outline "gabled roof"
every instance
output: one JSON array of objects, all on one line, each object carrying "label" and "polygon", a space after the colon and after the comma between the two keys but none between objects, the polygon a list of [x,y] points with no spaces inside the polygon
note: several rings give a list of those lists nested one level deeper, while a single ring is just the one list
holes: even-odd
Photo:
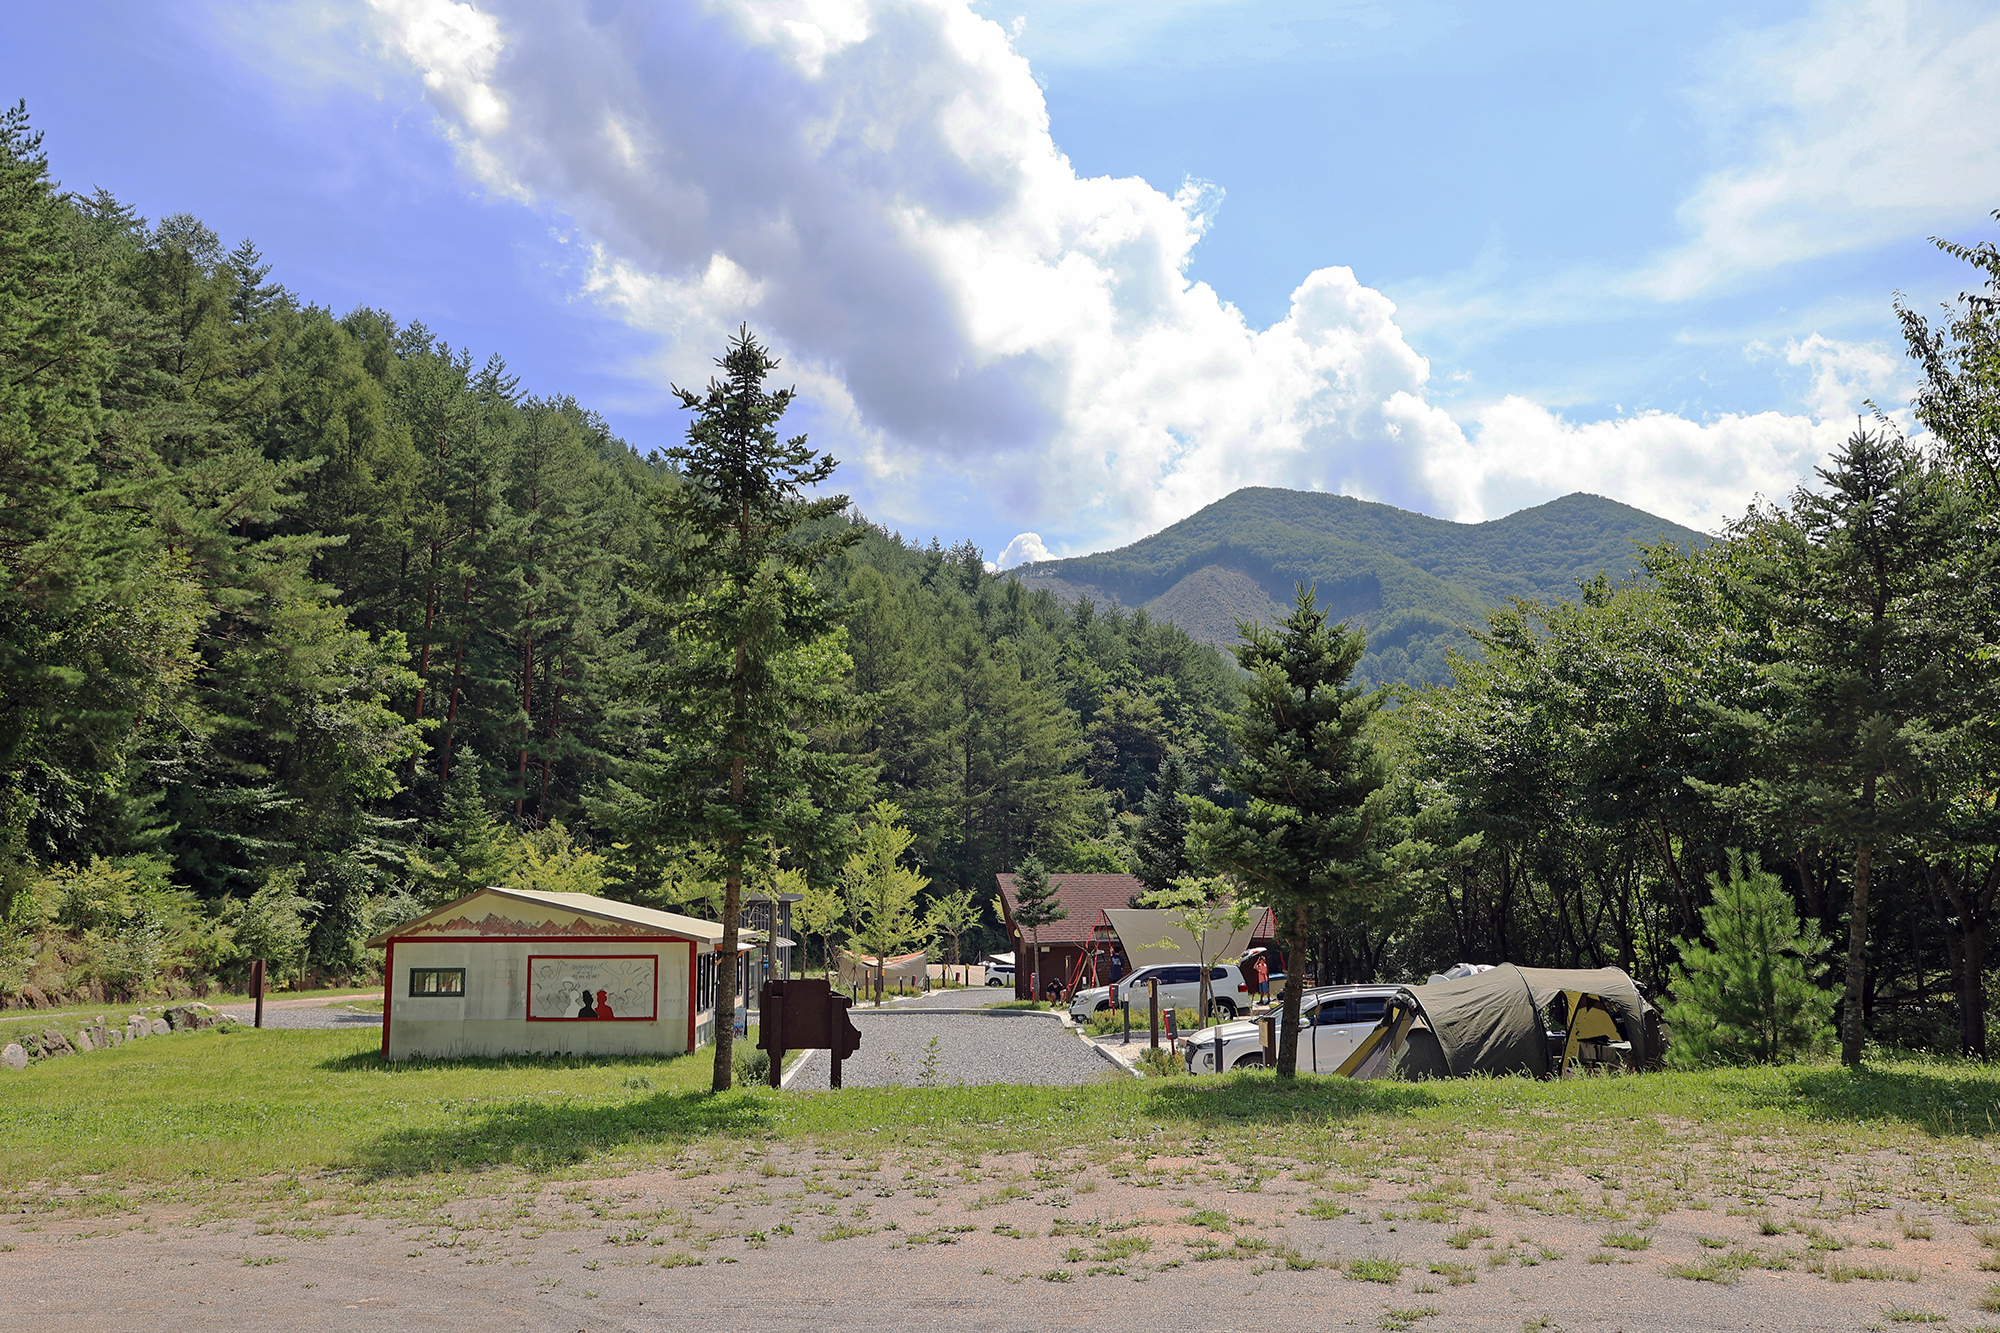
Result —
[{"label": "gabled roof", "polygon": [[[466,916],[462,910],[482,899],[497,900],[492,906],[544,907],[586,918],[586,923],[573,923],[563,928],[550,921],[551,933],[614,937],[623,934],[672,935],[717,945],[723,935],[723,926],[713,922],[587,894],[538,891],[489,886],[368,939],[367,947],[383,947],[392,939],[479,936],[503,937],[532,931],[513,929],[514,919],[489,911],[482,917]],[[591,929],[589,923],[603,923],[605,930]]]},{"label": "gabled roof", "polygon": [[[1128,874],[1050,874],[1049,879],[1056,892],[1055,896],[1068,913],[1067,918],[1039,928],[1040,944],[1082,945],[1087,941],[1100,912],[1106,909],[1124,909],[1145,888],[1137,876]],[[1009,873],[997,876],[1008,928],[1014,931],[1013,920],[1016,875]],[[1019,932],[1025,941],[1027,933]]]}]

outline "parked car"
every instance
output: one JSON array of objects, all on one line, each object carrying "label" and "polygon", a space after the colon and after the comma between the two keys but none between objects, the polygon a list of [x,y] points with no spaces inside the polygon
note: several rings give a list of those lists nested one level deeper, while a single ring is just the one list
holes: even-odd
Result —
[{"label": "parked car", "polygon": [[1005,987],[1012,988],[1015,984],[1016,975],[1013,965],[1009,963],[988,962],[985,966],[985,985],[991,987]]},{"label": "parked car", "polygon": [[[1359,1043],[1380,1022],[1387,1003],[1399,988],[1392,985],[1321,987],[1307,992],[1302,1000],[1297,1061],[1300,1071],[1333,1073]],[[1182,1038],[1178,1049],[1191,1074],[1203,1074],[1264,1065],[1265,1056],[1258,1024],[1251,1021],[1225,1023]]]},{"label": "parked car", "polygon": [[[1072,1018],[1081,1023],[1093,1013],[1114,1009],[1121,1003],[1130,1002],[1136,1014],[1144,1012],[1148,1003],[1148,981],[1156,976],[1159,981],[1159,1001],[1162,1009],[1196,1008],[1200,1001],[1200,964],[1155,964],[1142,967],[1120,981],[1115,996],[1111,987],[1095,987],[1076,992],[1069,1007]],[[1215,1014],[1231,1017],[1250,1006],[1249,988],[1240,970],[1231,964],[1213,966],[1210,973],[1211,1005]]]}]

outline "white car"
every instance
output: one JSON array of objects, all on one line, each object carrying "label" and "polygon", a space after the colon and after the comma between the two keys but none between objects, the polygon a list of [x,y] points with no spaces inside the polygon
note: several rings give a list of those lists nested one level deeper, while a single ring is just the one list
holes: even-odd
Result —
[{"label": "white car", "polygon": [[[1194,1009],[1200,1002],[1200,964],[1155,964],[1139,968],[1119,982],[1115,996],[1111,987],[1096,987],[1076,992],[1068,1009],[1074,1021],[1085,1022],[1091,1014],[1116,1009],[1120,1003],[1130,1002],[1135,1021],[1145,1021],[1149,1006],[1148,981],[1156,977],[1159,982],[1159,1003],[1163,1012],[1170,1009]],[[1236,965],[1213,965],[1210,976],[1211,1006],[1215,1014],[1229,1018],[1249,1007],[1251,1000],[1247,983]]]},{"label": "white car", "polygon": [[985,965],[984,984],[990,987],[1004,986],[1010,988],[1014,987],[1016,976],[1011,964],[989,963]]},{"label": "white car", "polygon": [[[1333,1073],[1359,1043],[1380,1021],[1388,1001],[1400,988],[1391,985],[1322,987],[1306,992],[1302,1002],[1296,1067],[1302,1072]],[[1218,1044],[1222,1071],[1261,1066],[1266,1059],[1257,1022],[1245,1021],[1221,1024],[1189,1035],[1179,1042],[1179,1051],[1192,1075],[1218,1072]]]}]

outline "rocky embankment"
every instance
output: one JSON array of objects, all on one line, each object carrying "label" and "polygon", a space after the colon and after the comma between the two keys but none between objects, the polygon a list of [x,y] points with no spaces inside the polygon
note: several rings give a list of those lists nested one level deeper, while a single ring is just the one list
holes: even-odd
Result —
[{"label": "rocky embankment", "polygon": [[183,1003],[149,1013],[132,1013],[119,1023],[100,1015],[73,1029],[51,1027],[39,1033],[21,1033],[0,1049],[0,1065],[16,1070],[24,1069],[32,1062],[107,1049],[132,1041],[179,1031],[210,1027],[223,1020],[221,1012],[204,1003]]}]

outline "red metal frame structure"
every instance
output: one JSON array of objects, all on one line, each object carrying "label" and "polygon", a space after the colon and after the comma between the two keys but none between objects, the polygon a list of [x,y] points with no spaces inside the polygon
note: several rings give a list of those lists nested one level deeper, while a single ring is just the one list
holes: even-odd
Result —
[{"label": "red metal frame structure", "polygon": [[[1083,949],[1071,967],[1064,996],[1066,1000],[1073,997],[1078,990],[1109,984],[1108,963],[1112,956],[1123,952],[1122,942],[1110,923],[1107,912],[1099,910]],[[1087,986],[1084,978],[1088,972]]]}]

